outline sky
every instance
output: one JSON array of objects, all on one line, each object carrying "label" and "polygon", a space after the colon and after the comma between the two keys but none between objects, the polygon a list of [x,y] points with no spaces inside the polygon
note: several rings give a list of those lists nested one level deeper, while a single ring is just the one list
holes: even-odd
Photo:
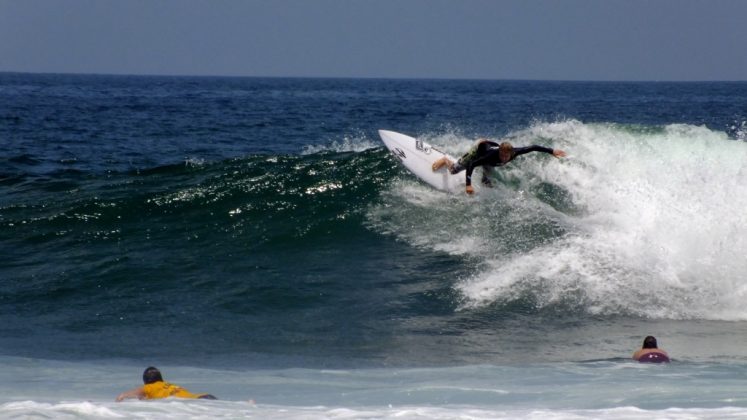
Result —
[{"label": "sky", "polygon": [[53,0],[0,0],[0,72],[297,77],[418,78],[476,79],[688,81],[747,80],[747,0]]}]

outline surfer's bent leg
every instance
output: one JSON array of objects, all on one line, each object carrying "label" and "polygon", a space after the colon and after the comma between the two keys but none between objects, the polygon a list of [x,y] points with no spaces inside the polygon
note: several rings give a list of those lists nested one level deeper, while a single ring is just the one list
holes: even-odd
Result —
[{"label": "surfer's bent leg", "polygon": [[462,163],[460,159],[457,163],[453,164],[448,167],[450,173],[452,174],[456,174],[466,169],[466,168]]},{"label": "surfer's bent leg", "polygon": [[471,151],[461,157],[457,162],[453,164],[448,167],[450,174],[456,174],[466,169],[466,168],[475,157],[475,154]]},{"label": "surfer's bent leg", "polygon": [[455,174],[465,170],[470,161],[476,160],[480,156],[485,153],[485,148],[487,147],[488,141],[484,139],[479,139],[470,149],[466,154],[465,154],[455,163],[445,156],[435,161],[432,165],[432,169],[434,172],[447,165],[447,168],[451,174]]}]

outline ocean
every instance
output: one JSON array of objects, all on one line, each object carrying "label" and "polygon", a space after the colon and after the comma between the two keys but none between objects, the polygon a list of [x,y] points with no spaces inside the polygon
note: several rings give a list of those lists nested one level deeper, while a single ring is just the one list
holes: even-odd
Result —
[{"label": "ocean", "polygon": [[[747,99],[747,83],[585,82],[109,76],[0,73],[0,418],[20,418],[542,419],[747,418]],[[524,155],[497,171],[493,188],[472,196],[439,192],[418,181],[389,154],[376,133],[381,128],[420,138],[457,157],[479,137],[565,149],[564,160],[539,153]],[[146,366],[158,366],[168,381],[219,397],[218,401],[174,400],[113,402],[118,393],[139,386]],[[630,356],[652,334],[673,359],[668,365],[637,364]]]}]

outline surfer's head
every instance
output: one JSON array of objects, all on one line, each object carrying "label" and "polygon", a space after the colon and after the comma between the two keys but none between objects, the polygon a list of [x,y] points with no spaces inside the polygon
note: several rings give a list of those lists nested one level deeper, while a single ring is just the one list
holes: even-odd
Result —
[{"label": "surfer's head", "polygon": [[654,349],[658,348],[657,344],[657,340],[652,336],[648,336],[644,339],[642,348],[647,349]]},{"label": "surfer's head", "polygon": [[507,142],[504,142],[499,145],[499,158],[502,163],[507,163],[512,159],[513,155],[513,147],[511,143]]},{"label": "surfer's head", "polygon": [[163,379],[161,373],[157,368],[153,367],[147,367],[143,374],[143,380],[144,384],[148,384],[161,381],[162,383]]}]

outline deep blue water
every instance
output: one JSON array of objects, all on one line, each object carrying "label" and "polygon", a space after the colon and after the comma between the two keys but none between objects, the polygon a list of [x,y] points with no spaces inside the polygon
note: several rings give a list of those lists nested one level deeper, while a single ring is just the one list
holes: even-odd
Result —
[{"label": "deep blue water", "polygon": [[[724,259],[745,252],[743,202],[737,199],[744,190],[745,122],[747,118],[747,83],[598,83],[514,81],[302,79],[0,74],[0,351],[1,355],[63,360],[121,359],[198,365],[267,367],[436,366],[572,361],[626,357],[653,331],[683,360],[746,360],[747,314],[738,301],[744,290],[743,262]],[[458,156],[477,136],[508,137],[518,144],[536,143],[565,149],[571,157],[562,162],[533,155],[513,164],[500,179],[501,188],[473,199],[441,194],[418,183],[388,155],[378,138],[377,129],[395,130],[426,139]],[[696,223],[683,231],[661,227],[681,216]],[[645,225],[649,217],[662,218],[630,239],[623,235]],[[705,336],[718,346],[692,346],[692,339]],[[605,192],[628,191],[619,204]]]}]

